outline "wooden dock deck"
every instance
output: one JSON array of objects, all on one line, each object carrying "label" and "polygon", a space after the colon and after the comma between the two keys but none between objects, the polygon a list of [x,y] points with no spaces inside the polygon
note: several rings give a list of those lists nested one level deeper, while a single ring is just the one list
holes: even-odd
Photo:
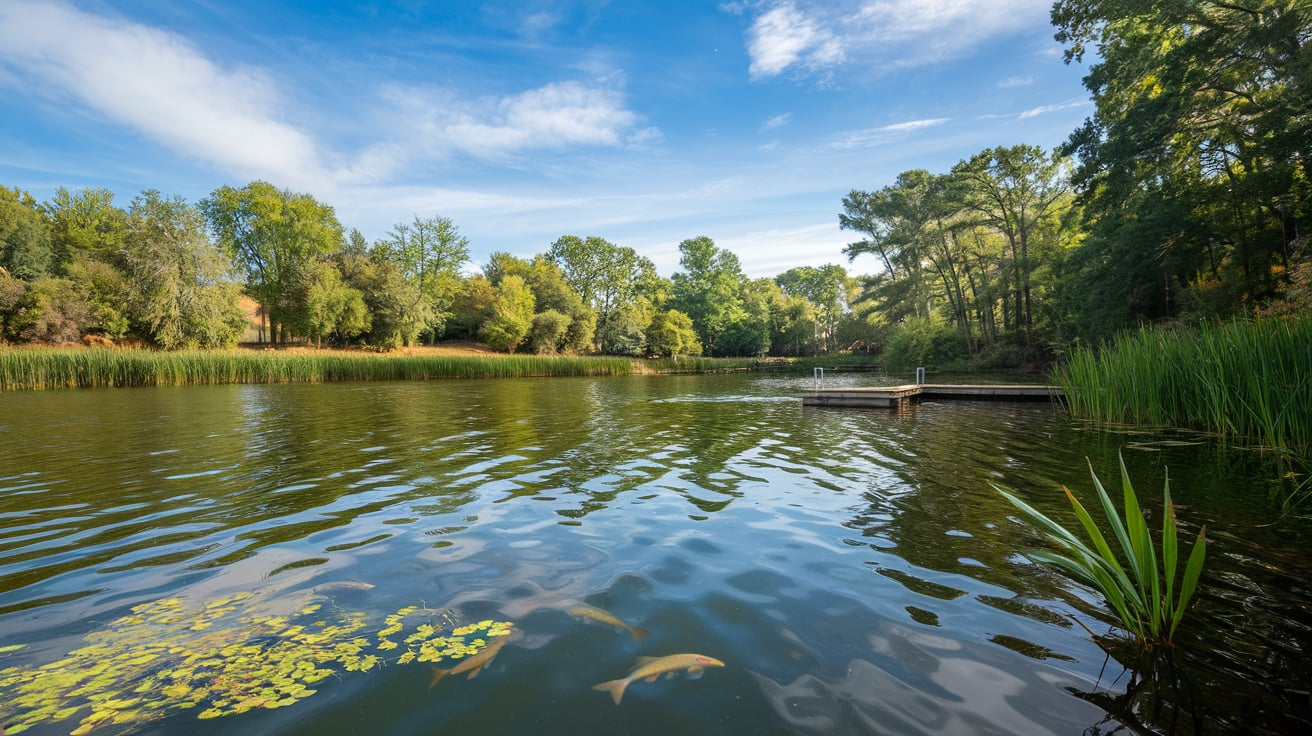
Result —
[{"label": "wooden dock deck", "polygon": [[975,385],[953,384],[909,384],[889,387],[853,387],[829,389],[822,389],[803,395],[803,406],[818,406],[866,408],[887,408],[900,406],[912,400],[926,398],[943,399],[1010,401],[1059,401],[1063,399],[1063,392],[1058,386],[1040,385]]}]

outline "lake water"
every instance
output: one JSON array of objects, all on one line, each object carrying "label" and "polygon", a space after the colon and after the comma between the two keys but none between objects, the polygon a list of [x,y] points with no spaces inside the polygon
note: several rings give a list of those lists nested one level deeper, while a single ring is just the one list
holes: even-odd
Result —
[{"label": "lake water", "polygon": [[[1093,734],[1118,732],[1293,733],[1312,724],[1312,564],[1307,523],[1281,513],[1276,473],[1264,455],[1176,432],[1114,431],[1076,422],[1050,403],[924,403],[898,412],[801,407],[812,377],[737,375],[209,387],[0,394],[0,688],[0,718],[42,734],[74,732],[97,709],[114,713],[92,733],[393,734]],[[1173,650],[1107,652],[1093,639],[1115,631],[1094,594],[1020,556],[1038,540],[988,484],[1006,486],[1063,521],[1072,522],[1059,487],[1091,493],[1086,456],[1110,487],[1119,451],[1155,519],[1166,469],[1189,543],[1203,523],[1211,544],[1203,588]],[[255,658],[277,651],[289,633],[251,626],[263,616],[320,629],[352,620],[359,654],[343,655],[310,694],[219,718],[176,672],[206,656]],[[515,632],[474,679],[459,672],[434,683],[434,664],[401,660],[404,637],[426,625],[440,632],[492,619]],[[633,682],[618,705],[593,685],[626,676],[638,657],[692,652],[723,661],[700,676]],[[644,639],[576,612],[585,603],[652,633]],[[32,724],[33,694],[43,687],[61,701]],[[826,378],[828,386],[881,384],[878,376]],[[375,648],[393,622],[397,649]],[[232,687],[229,676],[207,675],[204,687]]]}]

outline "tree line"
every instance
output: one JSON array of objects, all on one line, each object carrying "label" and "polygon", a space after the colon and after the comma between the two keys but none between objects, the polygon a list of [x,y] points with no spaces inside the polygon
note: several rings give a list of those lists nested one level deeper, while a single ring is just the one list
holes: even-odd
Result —
[{"label": "tree line", "polygon": [[1306,234],[1312,207],[1308,168],[1312,133],[1312,5],[1303,0],[1128,2],[1121,0],[1059,0],[1052,7],[1052,20],[1068,63],[1095,56],[1085,81],[1095,112],[1054,152],[1027,145],[995,147],[961,161],[945,173],[911,170],[877,191],[854,190],[844,199],[840,225],[862,237],[846,249],[849,256],[874,255],[882,268],[857,303],[869,304],[876,322],[898,325],[888,343],[932,363],[954,355],[973,355],[977,366],[1040,359],[1081,341],[1096,344],[1137,323],[1190,322],[1245,314],[1306,315],[1312,307],[1312,274]]},{"label": "tree line", "polygon": [[195,205],[151,191],[141,192],[125,210],[113,204],[114,194],[104,189],[58,190],[48,202],[39,202],[25,192],[0,185],[0,338],[10,342],[136,341],[163,349],[234,346],[251,322],[238,303],[243,294],[258,305],[258,342],[391,348],[447,340],[473,340],[502,351],[639,355],[716,355],[810,354],[837,349],[840,340],[859,340],[863,326],[847,307],[859,284],[839,266],[794,268],[775,279],[748,279],[737,257],[703,236],[680,243],[682,271],[663,279],[648,258],[602,238],[564,235],[529,260],[495,251],[477,273],[469,274],[469,242],[449,217],[413,217],[370,244],[357,229],[345,230],[330,205],[260,180],[242,187],[221,186]]},{"label": "tree line", "polygon": [[1053,5],[1052,20],[1070,63],[1097,54],[1085,81],[1096,110],[1054,151],[1023,144],[985,149],[941,173],[910,169],[877,191],[855,189],[842,199],[839,226],[859,236],[844,251],[877,271],[857,278],[838,265],[793,268],[773,278],[748,279],[737,256],[700,236],[679,243],[681,270],[667,279],[634,250],[594,236],[564,235],[528,260],[497,251],[471,276],[468,241],[450,219],[435,215],[397,224],[373,244],[340,224],[331,206],[265,182],[217,189],[196,205],[146,190],[121,210],[106,189],[58,190],[48,203],[0,185],[0,341],[72,342],[92,335],[168,348],[231,346],[248,324],[236,301],[243,294],[259,304],[260,341],[393,347],[451,339],[475,340],[502,351],[677,355],[809,355],[851,350],[883,351],[886,366],[1043,364],[1075,342],[1099,342],[1136,323],[1197,320],[1253,312],[1300,315],[1312,305],[1312,271],[1305,237],[1312,200],[1307,164],[1312,136],[1312,7],[1302,0],[1188,1],[1145,4],[1110,0],[1061,0]]}]

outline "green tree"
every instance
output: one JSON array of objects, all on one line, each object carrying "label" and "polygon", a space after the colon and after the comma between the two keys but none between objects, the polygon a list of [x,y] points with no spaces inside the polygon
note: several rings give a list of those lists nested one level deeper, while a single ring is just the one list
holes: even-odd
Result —
[{"label": "green tree", "polygon": [[673,276],[670,305],[691,318],[706,352],[717,356],[761,354],[769,347],[769,305],[758,287],[750,287],[737,256],[729,251],[718,248],[710,238],[701,236],[682,241],[679,246],[683,271]]},{"label": "green tree", "polygon": [[771,321],[771,340],[772,350],[775,354],[795,356],[810,355],[820,352],[817,337],[819,330],[817,313],[813,304],[807,299],[801,296],[785,294],[772,310]]},{"label": "green tree", "polygon": [[553,309],[549,309],[534,314],[527,338],[528,348],[533,352],[539,354],[555,354],[559,352],[565,340],[569,324],[572,320],[569,316]]},{"label": "green tree", "polygon": [[325,260],[314,265],[310,274],[306,299],[305,323],[302,328],[303,333],[315,340],[320,348],[326,335],[332,342],[340,344],[369,331],[372,326],[372,318],[362,292],[348,285],[335,263]]},{"label": "green tree", "polygon": [[10,276],[7,272],[0,270],[0,344],[16,338],[10,328],[11,321],[17,316],[25,294],[28,288],[28,282]]},{"label": "green tree", "polygon": [[522,278],[516,275],[509,275],[502,278],[495,288],[495,297],[490,315],[480,328],[480,337],[490,348],[512,352],[526,339],[532,326],[535,312],[534,296]]},{"label": "green tree", "polygon": [[447,326],[447,336],[459,339],[474,340],[478,339],[478,331],[481,326],[491,315],[496,296],[494,286],[484,275],[476,274],[463,280],[454,300],[452,317]]},{"label": "green tree", "polygon": [[1274,292],[1304,238],[1312,208],[1305,185],[1312,148],[1312,6],[1301,0],[1255,0],[1239,3],[1199,0],[1131,4],[1124,0],[1059,0],[1051,13],[1068,61],[1080,61],[1089,50],[1097,55],[1084,82],[1094,98],[1095,112],[1065,145],[1080,160],[1074,177],[1083,201],[1090,235],[1073,259],[1074,281],[1095,286],[1094,292],[1074,300],[1082,330],[1109,332],[1137,319],[1161,319],[1199,308],[1218,314],[1238,310]]},{"label": "green tree", "polygon": [[330,206],[319,203],[310,195],[281,190],[266,182],[257,181],[239,189],[221,186],[199,205],[219,243],[231,254],[245,274],[247,293],[259,303],[269,322],[272,342],[285,341],[287,329],[305,322],[307,282],[313,267],[320,257],[338,250],[343,240],[343,229]]},{"label": "green tree", "polygon": [[848,307],[849,278],[845,269],[840,266],[830,264],[820,267],[795,267],[776,277],[775,281],[786,295],[800,297],[809,302],[815,309],[815,333],[813,337],[826,353],[836,349],[835,341],[837,327]]},{"label": "green tree", "polygon": [[534,294],[536,308],[539,312],[554,311],[566,317],[565,332],[557,349],[568,352],[584,352],[591,351],[596,327],[596,313],[566,280],[562,271],[554,262],[544,255],[537,255],[529,262],[501,252],[493,252],[483,272],[495,286],[506,275],[519,275]]},{"label": "green tree", "polygon": [[235,346],[247,319],[238,305],[239,287],[231,278],[231,261],[206,235],[204,218],[199,210],[178,197],[165,197],[152,189],[137,196],[128,210],[122,256],[129,282],[129,311],[140,332],[154,344],[167,349]]},{"label": "green tree", "polygon": [[86,257],[117,264],[126,227],[126,212],[113,204],[114,193],[104,188],[91,188],[72,192],[60,186],[52,198],[43,207],[51,223],[51,245],[53,260],[53,271],[63,273],[65,267],[78,257]]},{"label": "green tree", "polygon": [[125,272],[111,264],[80,254],[65,266],[65,278],[73,284],[74,290],[89,308],[88,320],[83,326],[85,332],[102,334],[108,338],[117,340],[126,336],[133,326],[132,319],[133,305],[139,298]]},{"label": "green tree", "polygon": [[375,246],[399,266],[405,278],[418,287],[428,303],[433,319],[427,330],[431,343],[443,332],[446,320],[450,318],[453,301],[460,286],[460,270],[469,260],[468,239],[462,235],[451,219],[437,216],[422,218],[416,215],[411,223],[399,223]]},{"label": "green tree", "polygon": [[16,278],[30,282],[50,272],[52,258],[49,223],[33,197],[28,193],[0,185],[0,268]]},{"label": "green tree", "polygon": [[[429,304],[417,285],[407,280],[397,265],[379,254],[365,255],[340,253],[338,266],[347,287],[360,293],[367,308],[369,328],[362,333],[366,343],[389,349],[394,349],[415,343],[426,326],[433,322]],[[349,292],[343,296],[347,308],[354,308]]]},{"label": "green tree", "polygon": [[964,207],[979,215],[982,222],[1003,235],[1009,247],[1012,265],[1014,325],[1023,331],[1028,343],[1033,325],[1033,275],[1038,265],[1033,251],[1042,246],[1043,236],[1055,237],[1060,220],[1072,204],[1066,161],[1059,156],[1050,156],[1037,146],[1019,145],[1008,148],[998,147],[983,152],[954,166],[953,176],[964,184]]},{"label": "green tree", "polygon": [[648,319],[636,325],[633,320],[644,307],[631,308],[636,299],[650,299],[659,279],[653,263],[630,248],[619,246],[598,237],[581,238],[567,234],[554,242],[546,256],[558,266],[566,282],[595,313],[597,347],[604,353],[630,354],[631,338],[644,332]]},{"label": "green tree", "polygon": [[647,331],[648,347],[651,353],[665,357],[680,356],[696,356],[701,354],[702,348],[690,317],[683,313],[673,309],[655,313]]}]

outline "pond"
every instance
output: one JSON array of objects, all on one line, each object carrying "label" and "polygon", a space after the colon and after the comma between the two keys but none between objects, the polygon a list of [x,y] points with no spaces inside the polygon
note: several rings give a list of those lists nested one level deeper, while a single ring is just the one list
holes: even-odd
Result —
[{"label": "pond", "polygon": [[[1077,422],[1048,403],[923,403],[897,412],[802,407],[812,376],[738,375],[171,388],[0,394],[0,691],[0,718],[12,732],[46,733],[915,734],[1178,732],[1299,733],[1311,724],[1312,568],[1307,523],[1282,511],[1267,456],[1178,432],[1105,429]],[[1211,544],[1204,586],[1173,648],[1141,657],[1131,648],[1102,648],[1114,627],[1094,593],[1022,557],[1039,538],[989,486],[1006,486],[1061,521],[1073,523],[1060,488],[1091,494],[1088,461],[1111,487],[1120,452],[1154,518],[1166,472],[1189,543],[1204,523]],[[658,661],[677,677],[630,677],[619,702],[595,685],[626,678],[638,659],[678,654],[708,658]],[[880,376],[827,377],[828,384],[878,385]]]}]

